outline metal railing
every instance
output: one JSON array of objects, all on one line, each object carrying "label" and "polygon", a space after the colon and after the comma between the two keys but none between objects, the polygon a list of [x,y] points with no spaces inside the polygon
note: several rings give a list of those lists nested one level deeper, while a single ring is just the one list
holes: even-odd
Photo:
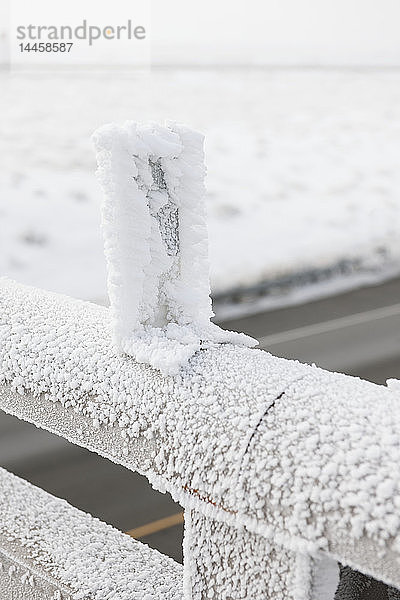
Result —
[{"label": "metal railing", "polygon": [[[396,489],[385,502],[378,495],[376,478],[386,481],[390,467],[393,482],[399,477],[392,464],[396,460],[400,404],[396,393],[384,387],[271,356],[266,352],[227,345],[202,350],[191,360],[190,369],[176,377],[165,375],[116,352],[111,343],[108,309],[3,281],[0,293],[2,321],[0,408],[145,475],[157,490],[168,491],[185,508],[185,564],[187,585],[193,598],[206,598],[210,587],[222,598],[232,570],[244,573],[230,597],[241,597],[253,582],[253,598],[263,597],[274,572],[281,573],[280,561],[289,569],[288,581],[282,584],[288,597],[294,597],[302,559],[318,564],[327,556],[400,588],[396,525],[385,508],[398,498]],[[355,498],[346,508],[350,495],[349,477],[359,481],[355,468],[375,477],[359,497],[361,516],[364,502],[370,505],[360,533],[351,531],[351,521],[358,508]],[[214,537],[217,547],[237,549],[227,565],[223,557],[213,552],[208,562],[203,555]],[[374,514],[383,513],[387,526],[380,538],[368,524]],[[352,440],[353,427],[367,436],[364,454]],[[338,441],[340,432],[349,437],[348,459]],[[282,486],[288,492],[281,505],[274,498]],[[322,476],[324,469],[332,469],[335,463],[339,467],[326,481]],[[301,460],[292,466],[288,458],[301,450]],[[302,499],[296,488],[299,477],[306,491]],[[308,465],[314,466],[316,453],[321,470],[318,476]],[[306,520],[297,516],[298,507],[308,511]],[[50,341],[43,342],[44,331],[55,332]],[[36,365],[44,376],[36,382],[37,373],[31,365]],[[83,374],[75,380],[71,386],[71,373]],[[315,446],[317,435],[324,453]],[[143,394],[152,400],[143,405]],[[336,505],[343,498],[343,507],[338,510]],[[329,493],[337,500],[329,503]]]},{"label": "metal railing", "polygon": [[[0,408],[142,474],[160,491],[168,491],[185,510],[184,571],[164,558],[13,477],[3,472],[0,511],[0,552],[7,569],[0,572],[3,599],[12,599],[24,584],[24,598],[48,598],[50,589],[55,598],[132,599],[178,598],[183,592],[185,599],[299,599],[334,598],[339,580],[339,563],[400,589],[400,489],[400,403],[397,391],[368,382],[275,357],[265,352],[219,340],[207,340],[199,333],[200,343],[177,372],[164,374],[155,367],[157,346],[146,345],[144,361],[138,345],[132,346],[136,359],[127,352],[129,338],[122,353],[115,341],[115,311],[2,279],[0,288]],[[70,520],[74,543],[58,549],[57,527],[65,516]],[[29,587],[31,577],[47,582],[50,588]],[[186,342],[179,340],[177,348],[181,355]],[[94,541],[100,530],[102,542]],[[160,328],[157,339],[165,339]]]}]

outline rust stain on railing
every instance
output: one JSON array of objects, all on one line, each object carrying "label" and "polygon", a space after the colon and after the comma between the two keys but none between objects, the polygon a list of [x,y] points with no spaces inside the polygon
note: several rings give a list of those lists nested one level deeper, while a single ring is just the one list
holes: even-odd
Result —
[{"label": "rust stain on railing", "polygon": [[215,501],[209,496],[201,493],[198,489],[190,488],[189,486],[185,485],[183,486],[182,486],[184,491],[188,492],[193,495],[196,496],[201,500],[210,504],[217,508],[221,509],[226,512],[232,514],[237,514],[237,510],[230,509],[219,503]]}]

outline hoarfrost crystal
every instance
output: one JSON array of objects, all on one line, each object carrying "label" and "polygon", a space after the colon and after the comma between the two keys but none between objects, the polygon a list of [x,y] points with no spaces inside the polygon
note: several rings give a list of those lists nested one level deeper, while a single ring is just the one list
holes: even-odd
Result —
[{"label": "hoarfrost crystal", "polygon": [[105,250],[108,268],[108,288],[114,323],[114,339],[119,350],[135,357],[137,361],[147,363],[167,374],[176,374],[200,348],[215,343],[238,343],[248,346],[256,345],[256,341],[244,335],[225,331],[211,323],[212,311],[210,295],[208,253],[208,241],[203,197],[205,172],[202,135],[183,126],[171,123],[164,127],[156,124],[142,125],[127,121],[123,126],[107,125],[96,131],[93,137],[97,153],[98,169],[97,173],[105,194],[102,213]]}]

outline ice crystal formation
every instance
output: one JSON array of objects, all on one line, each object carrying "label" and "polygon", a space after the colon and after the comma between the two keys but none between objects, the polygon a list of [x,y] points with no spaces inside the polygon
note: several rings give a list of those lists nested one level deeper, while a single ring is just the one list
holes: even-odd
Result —
[{"label": "ice crystal formation", "polygon": [[[355,585],[373,589],[375,577],[391,587],[400,588],[400,506],[399,381],[389,379],[387,388],[245,347],[251,340],[216,328],[210,321],[212,315],[208,281],[207,238],[202,201],[204,169],[201,136],[181,126],[138,126],[129,122],[122,127],[108,126],[95,133],[100,179],[104,189],[103,224],[111,309],[17,284],[2,278],[0,288],[0,407],[145,475],[156,489],[169,492],[185,509],[183,593],[186,600],[333,600],[337,589],[352,598]],[[21,543],[25,553],[67,588],[55,590],[52,600],[89,598],[94,600],[175,599],[182,592],[175,587],[175,574],[182,571],[140,546],[133,546],[105,525],[95,525],[93,520],[0,471],[0,533],[5,539],[0,546]],[[35,583],[35,573],[6,558],[0,560],[0,567],[29,591]],[[163,588],[153,575],[159,568],[166,572]],[[397,591],[389,586],[385,593],[395,599]],[[76,529],[80,540],[64,532]],[[46,530],[44,516],[51,515]]]},{"label": "ice crystal formation", "polygon": [[[182,567],[169,558],[128,537],[110,526],[76,509],[63,500],[59,500],[0,468],[0,564],[4,571],[7,566],[8,583],[2,599],[11,597],[26,600],[45,598],[49,600],[127,600],[182,600]],[[15,595],[10,595],[10,588],[14,590]]]},{"label": "ice crystal formation", "polygon": [[[112,343],[112,321],[109,309],[20,285],[3,278],[0,288],[0,374],[1,382],[0,405],[9,412],[31,421],[142,473],[161,491],[167,490],[186,508],[188,527],[185,545],[185,590],[194,585],[193,599],[206,597],[211,587],[220,599],[228,598],[222,589],[231,580],[239,599],[248,573],[255,599],[262,598],[262,570],[269,561],[285,578],[289,592],[277,591],[273,600],[310,598],[314,584],[327,568],[322,559],[327,556],[400,588],[399,562],[400,550],[400,449],[398,433],[400,406],[397,390],[272,356],[263,351],[227,344],[207,347],[193,355],[184,371],[170,377],[119,352]],[[268,557],[259,563],[255,549]],[[211,548],[220,548],[221,556]]]},{"label": "ice crystal formation", "polygon": [[165,127],[156,124],[142,125],[129,122],[123,126],[111,125],[103,126],[93,136],[97,154],[98,176],[104,191],[104,200],[102,209],[104,242],[108,271],[108,290],[112,309],[115,341],[120,350],[169,374],[176,373],[196,351],[210,343],[233,342],[246,345],[255,345],[256,341],[244,335],[225,331],[211,323],[212,311],[210,295],[208,252],[208,240],[204,204],[204,168],[203,136],[183,126],[171,124]]}]

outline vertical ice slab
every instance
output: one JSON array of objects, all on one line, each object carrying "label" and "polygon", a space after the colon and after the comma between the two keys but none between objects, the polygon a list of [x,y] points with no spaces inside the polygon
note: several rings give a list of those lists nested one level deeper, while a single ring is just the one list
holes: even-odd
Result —
[{"label": "vertical ice slab", "polygon": [[166,126],[155,124],[139,125],[130,121],[121,126],[113,124],[101,127],[93,136],[98,162],[98,176],[104,191],[102,215],[105,251],[108,270],[108,288],[113,317],[115,343],[121,352],[134,356],[137,361],[147,363],[167,374],[175,374],[197,350],[211,343],[238,343],[251,346],[257,343],[245,335],[223,331],[211,323],[212,311],[210,295],[208,252],[208,241],[204,203],[204,181],[205,171],[202,135],[183,126],[171,123]]}]

